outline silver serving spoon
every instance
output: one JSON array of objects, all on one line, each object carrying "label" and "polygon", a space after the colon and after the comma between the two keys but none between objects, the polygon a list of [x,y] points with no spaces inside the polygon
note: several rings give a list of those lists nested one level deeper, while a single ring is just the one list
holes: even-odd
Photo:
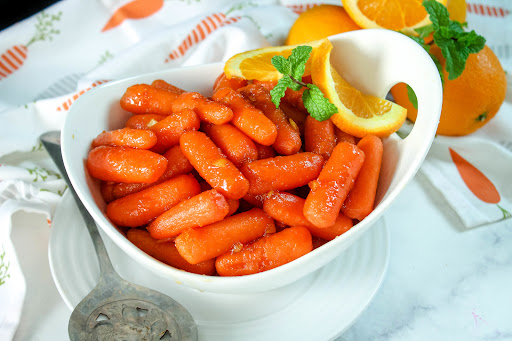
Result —
[{"label": "silver serving spoon", "polygon": [[56,131],[46,133],[40,136],[40,140],[59,169],[75,199],[76,203],[88,229],[99,260],[100,270],[100,277],[97,285],[75,308],[71,315],[68,328],[70,340],[180,340],[184,341],[197,340],[198,336],[196,324],[189,312],[180,304],[171,298],[161,293],[126,281],[117,274],[113,267],[94,220],[82,203],[73,188],[67,175],[62,159],[60,139],[60,132]]}]

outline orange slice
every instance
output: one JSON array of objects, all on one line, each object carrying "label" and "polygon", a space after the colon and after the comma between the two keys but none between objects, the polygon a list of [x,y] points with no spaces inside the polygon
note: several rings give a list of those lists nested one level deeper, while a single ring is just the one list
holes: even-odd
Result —
[{"label": "orange slice", "polygon": [[321,45],[314,51],[311,63],[311,75],[313,83],[318,86],[324,94],[338,109],[338,113],[333,115],[331,119],[336,126],[346,133],[359,137],[371,134],[381,137],[387,136],[397,131],[406,119],[407,113],[406,109],[390,101],[373,96],[364,94],[353,87],[339,75],[337,71],[330,65],[330,53],[332,49],[332,44],[327,40],[323,40]]},{"label": "orange slice", "polygon": [[[422,0],[342,0],[343,6],[349,15],[357,24],[363,28],[383,28],[398,31],[402,31],[403,33],[417,35],[414,31],[414,29],[431,23],[428,14],[422,4]],[[446,6],[447,0],[435,0]]]},{"label": "orange slice", "polygon": [[[268,47],[252,50],[238,54],[232,57],[225,63],[224,72],[228,78],[238,77],[250,80],[255,79],[262,81],[278,81],[283,75],[277,71],[271,62],[272,57],[276,55],[280,55],[287,58],[291,55],[293,49],[300,45],[291,45],[287,46]],[[307,42],[309,43],[299,44],[303,46],[307,45],[313,47],[313,52],[322,43],[320,41]],[[304,76],[310,75],[310,58],[306,65]]]}]

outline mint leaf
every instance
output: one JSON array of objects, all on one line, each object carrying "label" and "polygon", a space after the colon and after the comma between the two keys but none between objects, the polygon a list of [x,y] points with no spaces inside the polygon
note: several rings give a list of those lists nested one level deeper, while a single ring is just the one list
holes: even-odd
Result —
[{"label": "mint leaf", "polygon": [[439,60],[435,55],[431,54],[430,55],[430,56],[435,64],[440,76],[443,87],[445,81],[442,66]]},{"label": "mint leaf", "polygon": [[284,97],[286,89],[292,85],[293,83],[289,76],[285,75],[277,82],[277,83],[270,92],[272,102],[275,104],[276,108],[279,108],[280,101],[282,97]]},{"label": "mint leaf", "polygon": [[292,67],[290,62],[285,58],[283,56],[277,55],[272,57],[271,62],[272,64],[276,69],[278,71],[283,75],[287,75],[291,74]]},{"label": "mint leaf", "polygon": [[413,89],[407,84],[406,83],[408,98],[411,103],[416,110],[418,109],[418,105],[417,98]]},{"label": "mint leaf", "polygon": [[315,85],[311,84],[307,84],[308,89],[304,91],[302,98],[305,107],[310,115],[314,118],[319,121],[324,121],[328,119],[333,115],[338,112],[337,108],[334,104],[330,103],[328,99],[324,97],[324,95],[320,89]]},{"label": "mint leaf", "polygon": [[422,4],[425,8],[432,22],[434,43],[440,48],[444,58],[446,59],[446,70],[448,73],[448,79],[453,80],[460,76],[465,67],[466,61],[470,53],[476,53],[483,49],[485,43],[485,39],[474,32],[476,31],[465,32],[461,23],[449,19],[449,13],[445,6],[434,0],[424,0]]},{"label": "mint leaf", "polygon": [[312,51],[312,46],[298,46],[292,50],[292,53],[288,59],[291,65],[291,71],[290,76],[295,79],[300,81],[301,80],[305,70],[305,66],[308,59]]},{"label": "mint leaf", "polygon": [[[431,25],[428,25],[421,27],[415,29],[415,32],[417,32],[419,36],[419,38],[423,38],[421,39],[428,37],[434,30],[433,24],[429,24]],[[421,41],[424,43],[424,40]]]}]

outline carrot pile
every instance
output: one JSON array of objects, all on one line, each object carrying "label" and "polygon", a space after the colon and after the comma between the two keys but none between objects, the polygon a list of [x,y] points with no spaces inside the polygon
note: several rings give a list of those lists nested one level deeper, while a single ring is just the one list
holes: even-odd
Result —
[{"label": "carrot pile", "polygon": [[279,109],[273,105],[269,91],[273,84],[227,78],[222,73],[213,86],[211,97],[183,90],[163,80],[156,80],[151,84],[139,84],[129,87],[120,99],[121,107],[132,114],[123,128],[100,133],[92,142],[86,164],[89,174],[100,181],[102,197],[107,204],[106,214],[113,224],[126,229],[127,238],[144,252],[166,264],[185,271],[206,275],[239,276],[266,271],[292,261],[346,232],[373,210],[383,152],[381,139],[372,135],[358,139],[341,131],[329,121],[319,122],[308,115],[300,98],[300,92],[287,91]]}]

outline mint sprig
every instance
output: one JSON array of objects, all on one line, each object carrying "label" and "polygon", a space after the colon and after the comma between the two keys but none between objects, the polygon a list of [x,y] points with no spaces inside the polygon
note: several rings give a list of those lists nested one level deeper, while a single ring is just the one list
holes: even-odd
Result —
[{"label": "mint sprig", "polygon": [[292,50],[291,55],[287,58],[280,56],[274,56],[271,60],[272,65],[283,75],[271,91],[272,101],[278,109],[280,102],[285,95],[286,89],[289,88],[295,91],[299,91],[303,87],[308,87],[304,91],[302,97],[303,102],[306,109],[311,116],[319,121],[323,121],[328,119],[334,114],[338,112],[337,107],[328,100],[316,85],[302,82],[302,77],[304,73],[306,64],[312,51],[312,46],[298,46]]},{"label": "mint sprig", "polygon": [[[414,29],[418,36],[409,36],[419,44],[429,53],[437,68],[443,85],[445,81],[441,64],[438,58],[430,52],[431,43],[435,43],[441,50],[441,52],[446,61],[445,67],[448,74],[448,79],[451,80],[455,79],[461,75],[465,67],[467,59],[471,53],[477,53],[484,48],[486,42],[485,38],[479,35],[473,30],[469,32],[463,31],[467,24],[451,20],[447,8],[442,4],[434,0],[424,0],[422,4],[426,10],[432,23],[431,24]],[[413,90],[407,85],[409,99],[417,110],[417,101]],[[433,33],[433,42],[425,43],[425,38]]]}]

